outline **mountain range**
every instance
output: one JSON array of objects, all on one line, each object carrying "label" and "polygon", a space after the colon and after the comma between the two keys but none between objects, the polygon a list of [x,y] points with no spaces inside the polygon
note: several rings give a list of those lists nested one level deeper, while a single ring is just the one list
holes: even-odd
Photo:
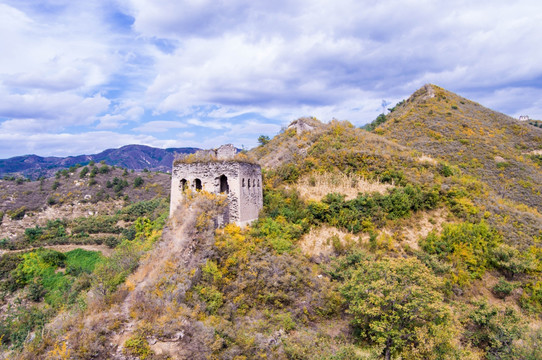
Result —
[{"label": "mountain range", "polygon": [[107,149],[97,154],[62,157],[43,157],[35,155],[27,155],[14,157],[7,159],[0,159],[0,178],[7,175],[22,176],[33,179],[41,177],[50,177],[57,171],[77,164],[86,165],[91,161],[98,162],[103,161],[108,164],[135,170],[140,170],[147,169],[153,171],[170,171],[172,163],[176,154],[188,154],[193,153],[199,149],[190,147],[161,149],[143,145],[127,145],[117,149]]}]

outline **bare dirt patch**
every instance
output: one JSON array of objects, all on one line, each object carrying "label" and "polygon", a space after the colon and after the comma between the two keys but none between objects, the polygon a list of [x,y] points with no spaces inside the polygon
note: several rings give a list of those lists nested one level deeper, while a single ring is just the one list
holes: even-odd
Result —
[{"label": "bare dirt patch", "polygon": [[[335,247],[340,246],[344,247],[349,246],[356,242],[365,242],[368,240],[369,236],[365,234],[357,235],[344,231],[334,227],[326,226],[312,228],[310,232],[304,235],[300,240],[298,244],[304,254],[308,256],[317,256],[321,255],[328,256],[333,255],[335,251]],[[341,243],[337,243],[338,240]]]},{"label": "bare dirt patch", "polygon": [[421,163],[427,163],[435,165],[438,164],[438,161],[435,159],[425,154],[416,159],[416,160]]},{"label": "bare dirt patch", "polygon": [[298,181],[297,188],[302,198],[306,200],[320,200],[329,193],[338,193],[344,195],[346,200],[355,199],[359,193],[371,193],[376,192],[384,194],[390,189],[394,187],[393,185],[370,180],[360,176],[352,174],[348,175],[340,172],[334,173],[322,173],[324,174],[315,173],[307,174]]},{"label": "bare dirt patch", "polygon": [[406,245],[414,250],[418,250],[419,248],[418,242],[420,238],[425,238],[431,231],[441,232],[444,223],[448,222],[448,211],[444,208],[440,208],[426,212],[419,212],[406,219],[405,223],[393,229],[383,229],[382,233],[389,235],[401,240],[404,247]]}]

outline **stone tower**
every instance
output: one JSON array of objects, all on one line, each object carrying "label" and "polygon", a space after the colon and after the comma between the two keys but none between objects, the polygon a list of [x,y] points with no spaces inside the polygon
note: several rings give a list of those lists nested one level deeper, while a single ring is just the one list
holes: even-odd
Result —
[{"label": "stone tower", "polygon": [[238,151],[228,143],[215,150],[203,150],[176,160],[173,165],[171,190],[170,217],[182,201],[185,190],[190,189],[194,191],[204,190],[216,194],[223,193],[227,194],[228,202],[228,209],[219,223],[230,223],[234,222],[239,225],[245,225],[257,219],[259,212],[263,206],[262,178],[260,165],[234,159]]}]

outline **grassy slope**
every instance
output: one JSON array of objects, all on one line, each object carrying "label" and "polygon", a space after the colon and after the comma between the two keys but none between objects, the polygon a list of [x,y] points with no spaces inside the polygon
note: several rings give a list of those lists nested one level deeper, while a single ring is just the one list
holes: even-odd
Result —
[{"label": "grassy slope", "polygon": [[[412,148],[455,166],[463,173],[470,175],[483,184],[483,190],[473,199],[484,210],[489,210],[492,214],[491,222],[512,235],[512,242],[523,245],[531,245],[542,229],[542,173],[540,165],[532,155],[533,151],[542,149],[542,130],[486,108],[476,103],[433,85],[426,85],[415,93],[404,103],[387,116],[388,120],[374,131],[399,143]],[[514,222],[514,227],[506,226]]]}]

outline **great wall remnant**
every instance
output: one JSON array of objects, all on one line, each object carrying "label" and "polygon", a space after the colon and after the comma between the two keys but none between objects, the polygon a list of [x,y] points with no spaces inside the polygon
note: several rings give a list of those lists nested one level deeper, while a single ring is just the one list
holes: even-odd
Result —
[{"label": "great wall remnant", "polygon": [[205,150],[199,151],[192,155],[185,156],[176,160],[173,165],[172,176],[170,210],[170,218],[181,203],[187,190],[194,191],[204,190],[216,194],[227,194],[228,207],[222,219],[218,219],[219,224],[235,223],[241,226],[248,224],[258,218],[259,212],[263,206],[262,178],[260,165],[244,161],[236,160],[237,150],[233,145],[229,144],[214,150]]}]

